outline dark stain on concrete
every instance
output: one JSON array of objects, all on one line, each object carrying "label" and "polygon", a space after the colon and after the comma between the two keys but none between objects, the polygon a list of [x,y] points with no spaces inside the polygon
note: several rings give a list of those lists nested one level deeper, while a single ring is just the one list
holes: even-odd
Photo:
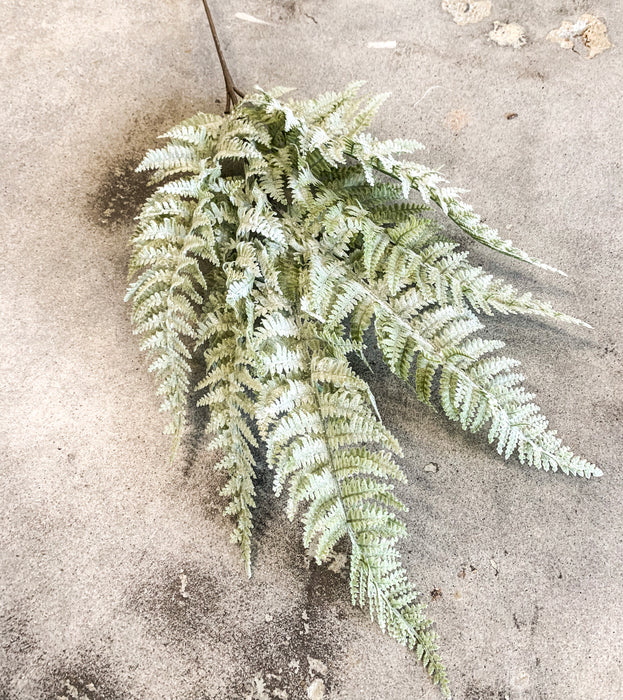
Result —
[{"label": "dark stain on concrete", "polygon": [[216,576],[195,564],[178,562],[165,565],[139,584],[138,589],[131,593],[127,602],[129,607],[139,614],[150,633],[165,640],[178,642],[199,639],[206,633],[213,629],[219,617],[215,614],[219,607],[222,591],[221,584]]},{"label": "dark stain on concrete", "polygon": [[112,696],[110,690],[104,686],[97,678],[89,673],[81,675],[69,674],[63,674],[59,678],[52,697],[64,700],[70,700],[73,698],[80,698],[80,700],[112,700],[113,697],[122,697],[118,695]]},{"label": "dark stain on concrete", "polygon": [[466,687],[465,694],[465,700],[502,700],[511,699],[510,691],[504,688],[497,689],[490,686],[483,685],[473,682]]},{"label": "dark stain on concrete", "polygon": [[[333,662],[343,651],[342,644],[335,643],[339,637],[337,629],[325,629],[320,623],[319,618],[309,612],[306,619],[289,616],[287,618],[277,617],[270,623],[256,629],[249,639],[244,640],[240,648],[244,650],[245,661],[229,688],[227,697],[242,698],[248,697],[258,679],[263,683],[271,697],[278,697],[285,692],[290,700],[307,698],[307,689],[315,678],[322,678],[327,694],[336,688],[333,673]],[[315,659],[326,667],[326,673],[319,673],[310,663],[314,664]]]},{"label": "dark stain on concrete", "polygon": [[90,208],[96,223],[104,227],[110,227],[116,224],[133,228],[133,219],[139,212],[142,205],[153,189],[149,184],[149,173],[136,173],[136,168],[140,162],[140,158],[133,155],[117,159],[103,175],[103,179],[97,191],[93,196],[90,203]]},{"label": "dark stain on concrete", "polygon": [[35,665],[35,661],[40,655],[40,643],[38,638],[33,632],[31,622],[27,613],[21,610],[21,605],[8,606],[0,618],[0,700],[17,700],[19,696],[18,688],[23,667]]},{"label": "dark stain on concrete", "polygon": [[305,577],[306,584],[301,606],[293,612],[270,619],[265,623],[257,625],[244,639],[239,640],[238,649],[242,655],[239,672],[233,675],[226,697],[238,699],[258,696],[257,686],[259,682],[269,697],[286,697],[290,700],[308,700],[307,690],[315,678],[322,679],[325,687],[325,697],[329,697],[337,688],[334,674],[336,662],[346,650],[349,640],[348,636],[340,626],[339,621],[351,614],[358,615],[348,604],[348,585],[340,575],[328,569],[326,565],[320,566],[310,561],[308,570],[301,566],[301,577]]},{"label": "dark stain on concrete", "polygon": [[[309,567],[309,578],[306,590],[308,607],[313,608],[319,607],[334,611],[339,618],[340,616],[338,608],[342,607],[342,602],[350,600],[350,593],[348,584],[340,574],[329,569],[327,564],[319,565],[311,561]],[[337,554],[344,554],[342,541],[335,547]]]},{"label": "dark stain on concrete", "polygon": [[[149,149],[163,147],[167,141],[157,138],[174,125],[200,110],[181,96],[171,98],[160,104],[150,105],[139,111],[119,130],[120,136],[118,142],[124,145],[116,151],[109,152],[106,147],[110,144],[101,144],[101,150],[98,156],[102,162],[95,165],[93,175],[96,180],[93,190],[86,197],[86,214],[94,225],[106,229],[113,230],[118,227],[124,230],[128,228],[128,238],[134,226],[134,220],[144,202],[155,187],[149,184],[150,173],[137,173],[136,169],[146,153]],[[204,106],[203,111],[211,111]]]},{"label": "dark stain on concrete", "polygon": [[109,665],[100,656],[83,653],[79,655],[73,663],[61,663],[50,675],[48,679],[44,684],[44,692],[43,697],[50,700],[128,700],[131,696],[126,692],[122,692],[118,681]]},{"label": "dark stain on concrete", "polygon": [[13,655],[23,655],[32,652],[37,646],[37,641],[31,630],[29,621],[25,616],[16,610],[9,611],[0,624],[0,636],[1,638],[0,647],[6,656]]},{"label": "dark stain on concrete", "polygon": [[[250,697],[257,683],[262,684],[269,696],[279,698],[272,691],[287,693],[288,700],[307,700],[307,689],[315,678],[322,678],[328,693],[336,687],[332,672],[334,662],[346,649],[348,638],[339,628],[339,620],[346,616],[348,591],[346,582],[338,574],[311,563],[309,571],[301,564],[301,576],[306,576],[307,584],[300,606],[285,613],[267,617],[256,623],[232,624],[231,612],[225,603],[227,583],[193,563],[178,562],[156,570],[128,597],[127,606],[139,615],[148,633],[166,645],[170,644],[192,656],[197,649],[213,642],[217,647],[236,648],[236,657],[228,674],[226,689],[218,699],[227,698],[232,700]],[[206,700],[217,700],[199,686],[192,696]],[[317,672],[324,664],[326,673]]]}]

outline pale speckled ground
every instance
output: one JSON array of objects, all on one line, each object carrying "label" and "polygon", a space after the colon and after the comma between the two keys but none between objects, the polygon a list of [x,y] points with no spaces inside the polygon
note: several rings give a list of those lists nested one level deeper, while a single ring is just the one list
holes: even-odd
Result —
[{"label": "pale speckled ground", "polygon": [[[254,677],[298,700],[311,681],[308,656],[326,663],[326,697],[336,700],[438,698],[412,657],[384,636],[348,603],[347,586],[339,574],[310,567],[299,544],[299,527],[287,523],[268,496],[259,507],[254,578],[245,580],[215,493],[219,487],[197,434],[189,438],[184,456],[170,466],[156,396],[122,302],[132,217],[145,193],[144,181],[132,173],[142,153],[166,127],[196,110],[222,110],[221,79],[199,0],[77,2],[4,0],[0,10],[2,196],[0,370],[1,485],[0,532],[0,697],[7,700],[50,698],[74,691],[91,699],[234,699],[249,694]],[[471,190],[470,198],[492,223],[511,232],[517,244],[567,270],[569,278],[552,277],[477,249],[477,258],[594,324],[593,332],[525,319],[495,320],[495,330],[524,363],[541,404],[570,444],[604,467],[603,480],[586,482],[502,464],[487,446],[422,408],[379,365],[370,379],[388,424],[404,445],[411,482],[401,493],[411,506],[405,562],[426,596],[436,587],[443,595],[431,603],[457,699],[615,700],[623,696],[621,467],[621,149],[623,8],[614,0],[589,7],[606,21],[615,48],[590,61],[543,40],[549,30],[589,9],[588,3],[566,0],[496,2],[487,21],[459,28],[436,2],[328,0],[222,0],[212,5],[239,86],[290,84],[306,96],[364,77],[371,91],[392,90],[393,96],[374,128],[381,135],[415,135],[430,146],[423,158]],[[486,38],[495,20],[519,22],[527,29],[528,44],[519,50],[498,47]],[[235,12],[247,12],[272,22],[262,26],[235,19]],[[396,50],[369,50],[368,41],[396,40]],[[422,470],[431,460],[441,465],[435,475]],[[187,599],[180,595],[181,575],[187,576]]]}]

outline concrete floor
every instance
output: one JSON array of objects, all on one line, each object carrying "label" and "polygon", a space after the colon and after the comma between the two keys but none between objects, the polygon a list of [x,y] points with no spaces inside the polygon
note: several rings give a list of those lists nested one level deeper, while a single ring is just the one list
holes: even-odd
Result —
[{"label": "concrete floor", "polygon": [[[209,460],[192,438],[171,466],[157,398],[123,301],[131,221],[146,193],[145,180],[132,173],[142,154],[167,127],[198,110],[223,110],[221,77],[200,0],[3,1],[0,6],[2,83],[0,115],[1,188],[0,462],[0,697],[4,700],[67,697],[93,700],[305,698],[313,677],[330,700],[438,698],[415,659],[351,606],[341,570],[318,570],[301,551],[299,525],[288,523],[268,494],[259,501],[254,578],[246,580],[230,535]],[[417,137],[429,146],[422,159],[446,172],[453,183],[471,188],[469,198],[483,215],[527,250],[570,273],[563,279],[471,247],[477,260],[593,324],[593,331],[519,318],[496,319],[491,325],[523,364],[545,412],[571,446],[603,467],[605,477],[587,482],[502,463],[480,437],[469,436],[414,401],[412,395],[380,368],[368,375],[387,423],[403,444],[410,483],[401,494],[410,506],[404,562],[431,606],[456,699],[614,700],[623,697],[622,438],[622,221],[623,5],[615,0],[602,0],[590,10],[605,20],[614,48],[590,60],[545,40],[546,33],[590,8],[582,0],[497,1],[484,21],[459,27],[439,1],[393,0],[222,0],[211,3],[239,87],[290,85],[306,97],[362,77],[372,92],[391,90],[393,95],[375,125],[377,135]],[[529,40],[522,48],[500,47],[487,38],[495,20],[521,23]],[[396,49],[369,49],[370,41],[396,41]],[[234,17],[241,11],[270,22],[261,25]],[[432,460],[440,465],[437,474],[423,471]]]}]

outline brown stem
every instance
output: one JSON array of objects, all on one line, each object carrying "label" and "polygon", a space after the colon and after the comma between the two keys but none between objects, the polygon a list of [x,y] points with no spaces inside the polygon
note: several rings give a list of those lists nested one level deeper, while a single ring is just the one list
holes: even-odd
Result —
[{"label": "brown stem", "polygon": [[244,93],[235,86],[222,51],[211,12],[208,5],[207,0],[202,0],[205,11],[207,16],[215,46],[223,74],[226,90],[226,101],[225,114],[229,114],[231,106],[235,107],[238,101],[238,97],[244,97]]}]

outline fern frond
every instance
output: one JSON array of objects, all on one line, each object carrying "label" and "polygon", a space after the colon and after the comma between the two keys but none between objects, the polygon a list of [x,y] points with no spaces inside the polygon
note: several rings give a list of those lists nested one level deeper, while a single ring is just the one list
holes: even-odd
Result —
[{"label": "fern frond", "polygon": [[[390,369],[404,380],[408,378],[416,353],[422,353],[431,372],[431,365],[441,369],[440,396],[444,411],[452,420],[460,420],[463,427],[475,430],[490,420],[489,442],[497,442],[497,450],[507,458],[515,452],[521,463],[527,463],[539,468],[588,477],[601,475],[601,471],[588,461],[575,456],[547,427],[547,423],[532,403],[530,395],[501,381],[508,377],[509,366],[498,369],[487,364],[487,360],[471,358],[465,343],[470,335],[481,328],[479,321],[469,312],[446,306],[415,314],[398,313],[392,306],[392,299],[377,285],[368,284],[354,277],[341,261],[313,255],[311,259],[311,280],[316,313],[324,319],[346,320],[350,309],[344,306],[342,299],[360,299],[375,305],[377,342]],[[416,376],[419,392],[425,400],[430,400],[429,391]],[[496,375],[504,370],[502,377],[496,379]]]},{"label": "fern frond", "polygon": [[476,311],[491,315],[495,311],[505,314],[533,314],[588,327],[587,323],[557,310],[550,303],[534,298],[530,292],[519,294],[513,286],[483,271],[482,267],[474,267],[467,260],[468,252],[456,252],[457,244],[435,233],[437,228],[432,221],[411,215],[406,208],[407,216],[403,219],[397,215],[393,226],[378,226],[372,209],[371,215],[372,225],[365,226],[365,234],[362,240],[367,277],[371,279],[383,276],[393,296],[402,288],[414,285],[421,297],[442,304],[452,303],[460,309],[465,301]]},{"label": "fern frond", "polygon": [[462,190],[441,186],[445,180],[439,173],[419,164],[398,161],[389,153],[377,154],[369,140],[354,138],[347,145],[346,154],[360,162],[368,176],[368,181],[373,185],[375,178],[373,172],[376,171],[399,180],[403,186],[403,193],[406,198],[411,187],[419,193],[425,204],[432,201],[441,209],[443,213],[473,239],[496,251],[530,264],[565,276],[564,272],[530,255],[514,245],[510,240],[502,239],[496,230],[486,225],[470,205],[461,199]]},{"label": "fern frond", "polygon": [[223,123],[223,118],[218,115],[213,114],[197,113],[197,114],[175,126],[165,133],[160,138],[167,139],[189,145],[203,151],[209,146],[210,142],[217,138],[219,130]]},{"label": "fern frond", "polygon": [[258,446],[251,423],[254,408],[253,395],[261,388],[251,373],[245,346],[246,342],[244,331],[240,328],[234,311],[222,300],[217,308],[206,307],[202,322],[203,343],[208,338],[212,342],[204,349],[205,375],[195,389],[202,394],[196,405],[210,407],[210,419],[205,429],[215,436],[209,449],[219,449],[224,453],[214,468],[228,473],[228,480],[220,494],[229,500],[224,514],[233,518],[236,523],[231,540],[239,545],[247,573],[251,576],[251,533],[253,524],[252,510],[255,506],[255,490],[254,483],[256,464],[252,449]]},{"label": "fern frond", "polygon": [[165,147],[157,149],[150,150],[137,168],[137,172],[152,170],[156,172],[152,175],[152,182],[158,182],[170,176],[180,173],[186,173],[199,174],[202,169],[202,163],[199,155],[193,146],[171,143]]},{"label": "fern frond", "polygon": [[[438,654],[436,637],[417,594],[401,566],[396,541],[405,535],[405,528],[394,512],[406,508],[395,495],[391,478],[405,479],[390,453],[399,449],[395,440],[374,415],[367,385],[353,373],[345,356],[323,337],[323,327],[308,322],[293,336],[294,319],[288,332],[269,337],[265,326],[261,334],[260,352],[277,356],[298,346],[299,365],[291,371],[270,370],[259,395],[260,426],[268,444],[267,458],[275,473],[277,493],[289,482],[287,512],[291,519],[301,506],[305,506],[303,539],[306,546],[313,546],[318,564],[327,561],[339,541],[347,536],[351,545],[351,590],[354,605],[365,606],[381,628],[402,643],[414,649],[435,682],[448,694],[448,682]],[[264,360],[263,368],[277,367],[277,362]],[[377,444],[382,450],[371,450],[369,444]]]},{"label": "fern frond", "polygon": [[227,117],[199,114],[168,130],[166,146],[149,151],[138,169],[151,171],[157,186],[137,217],[127,297],[132,303],[132,321],[157,375],[163,410],[170,411],[175,445],[179,441],[185,420],[192,362],[201,361],[204,375],[196,388],[199,404],[210,408],[211,447],[221,452],[216,466],[227,474],[225,513],[235,520],[233,539],[239,544],[249,573],[258,435],[263,441],[276,495],[284,493],[288,518],[302,512],[303,540],[320,563],[328,560],[341,539],[350,542],[350,584],[353,603],[367,609],[383,630],[413,650],[446,696],[450,691],[430,623],[399,557],[398,541],[406,534],[394,482],[406,479],[395,459],[401,448],[381,420],[371,388],[351,368],[348,355],[356,351],[365,361],[366,339],[373,333],[387,367],[413,387],[420,402],[437,407],[469,432],[487,430],[488,439],[506,460],[512,455],[538,468],[589,477],[601,474],[596,466],[572,453],[552,431],[524,384],[516,361],[499,353],[502,342],[479,337],[482,314],[531,314],[586,325],[470,263],[468,254],[427,213],[432,204],[471,237],[499,252],[547,269],[554,269],[524,252],[484,223],[437,171],[398,157],[422,147],[408,139],[379,140],[364,130],[386,96],[369,99],[360,94],[360,82],[312,100],[282,101],[283,89],[249,95]]},{"label": "fern frond", "polygon": [[[193,254],[201,249],[201,242],[184,239],[185,228],[170,223],[154,224],[146,229],[139,227],[135,241],[135,250],[130,264],[132,270],[144,270],[129,289],[125,300],[133,300],[133,320],[136,326],[135,332],[144,336],[143,348],[155,357],[149,369],[157,374],[160,383],[158,392],[164,396],[161,409],[172,413],[168,431],[174,435],[174,452],[177,447],[185,421],[187,396],[189,387],[191,348],[197,330],[197,316],[194,306],[201,297],[200,291],[206,288],[206,282]],[[150,238],[155,235],[162,236],[165,241],[168,237],[167,245],[154,246]]]},{"label": "fern frond", "polygon": [[184,197],[196,199],[200,196],[200,179],[195,177],[196,178],[182,178],[165,183],[159,187],[156,191],[165,194],[169,194],[176,195],[180,197]]}]

